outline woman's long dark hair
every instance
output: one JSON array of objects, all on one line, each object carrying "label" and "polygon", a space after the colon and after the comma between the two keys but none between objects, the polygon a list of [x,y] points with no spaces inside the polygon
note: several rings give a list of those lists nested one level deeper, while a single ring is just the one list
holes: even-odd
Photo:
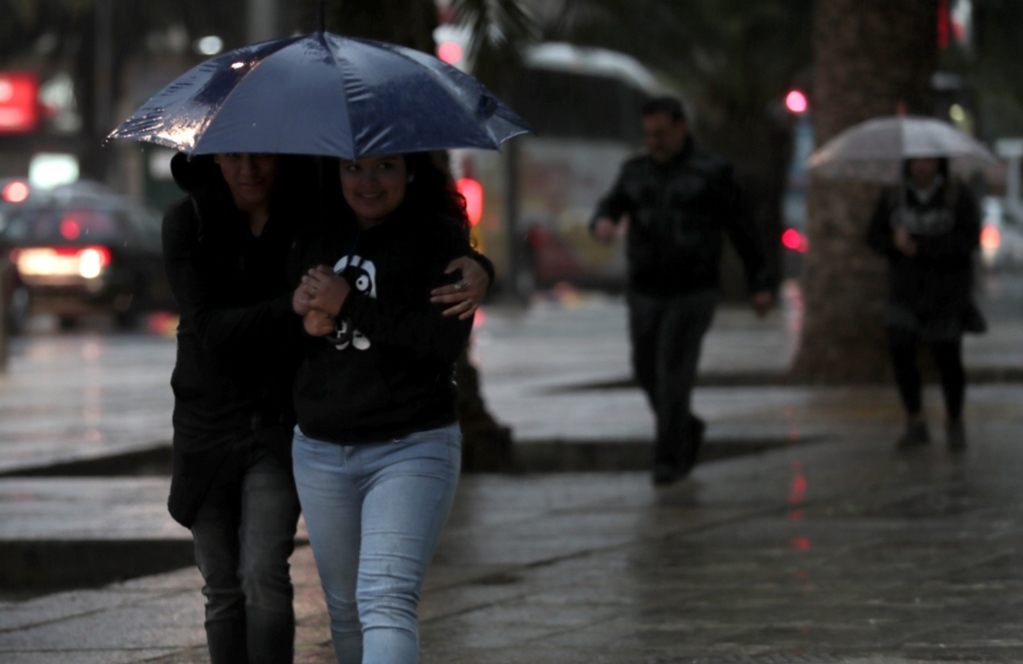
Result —
[{"label": "woman's long dark hair", "polygon": [[448,172],[441,168],[431,153],[404,153],[405,164],[412,181],[407,186],[405,197],[397,212],[403,216],[410,214],[446,217],[457,223],[467,234],[470,226],[466,209],[466,202],[464,196],[458,192]]}]

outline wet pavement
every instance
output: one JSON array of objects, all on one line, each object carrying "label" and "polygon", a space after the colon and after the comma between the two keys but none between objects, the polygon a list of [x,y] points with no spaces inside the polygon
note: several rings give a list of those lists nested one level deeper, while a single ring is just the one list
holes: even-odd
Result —
[{"label": "wet pavement", "polygon": [[[932,385],[925,396],[935,442],[910,454],[893,452],[901,418],[892,387],[811,388],[775,381],[793,352],[791,311],[758,321],[745,310],[725,308],[707,339],[694,408],[709,422],[707,451],[744,446],[740,453],[711,453],[687,481],[656,490],[643,471],[568,472],[465,476],[424,591],[421,611],[423,664],[531,663],[832,662],[850,663],[1023,662],[1023,383],[991,382],[970,385],[967,412],[970,447],[961,455],[946,452],[940,430],[940,395]],[[110,456],[151,458],[169,436],[169,374],[174,341],[155,335],[104,336],[90,333],[36,336],[16,342],[8,373],[0,384],[0,547],[29,574],[87,559],[103,541],[134,560],[154,557],[146,541],[187,546],[188,534],[165,515],[166,476],[114,475],[38,476],[57,463],[71,472]],[[499,420],[513,427],[521,466],[528,471],[575,453],[567,467],[643,467],[653,424],[641,394],[628,384],[628,351],[621,300],[589,296],[539,303],[525,311],[491,306],[476,333],[474,351],[488,405]],[[7,663],[205,662],[199,573],[188,567],[97,587],[57,592],[5,591],[0,606],[0,661]],[[332,662],[325,610],[308,546],[300,546],[293,560],[299,619],[298,662]],[[1008,316],[992,322],[991,334],[967,339],[966,361],[975,375],[1022,366],[1023,323]]]}]

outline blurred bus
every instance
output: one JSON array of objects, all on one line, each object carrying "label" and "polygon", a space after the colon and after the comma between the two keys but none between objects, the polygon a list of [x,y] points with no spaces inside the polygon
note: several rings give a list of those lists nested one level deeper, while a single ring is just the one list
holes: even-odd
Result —
[{"label": "blurred bus", "polygon": [[[625,263],[622,242],[609,247],[593,241],[587,227],[597,203],[613,184],[622,162],[641,148],[640,107],[659,87],[651,73],[631,57],[609,51],[548,42],[528,49],[523,72],[499,93],[502,99],[532,125],[536,133],[508,141],[500,151],[452,150],[451,167],[468,202],[478,248],[492,258],[499,278],[495,287],[503,294],[526,298],[535,288],[548,288],[560,282],[616,290],[625,286]],[[442,56],[460,34],[443,26],[437,34]]]}]

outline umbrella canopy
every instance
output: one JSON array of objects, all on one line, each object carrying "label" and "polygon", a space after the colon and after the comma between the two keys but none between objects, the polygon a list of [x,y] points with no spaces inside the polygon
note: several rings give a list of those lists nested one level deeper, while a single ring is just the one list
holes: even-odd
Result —
[{"label": "umbrella canopy", "polygon": [[477,80],[425,53],[391,44],[320,32],[309,35],[255,44],[220,55],[192,69],[164,88],[113,131],[108,138],[125,138],[158,144],[191,154],[234,152],[283,153],[331,156],[351,159],[372,155],[457,148],[497,148],[504,140],[529,131],[530,127]]},{"label": "umbrella canopy", "polygon": [[965,174],[981,170],[992,179],[998,179],[1002,166],[1000,161],[982,144],[949,124],[933,118],[900,115],[873,119],[856,125],[842,132],[811,154],[807,163],[808,169],[827,177],[885,183],[894,183],[900,180],[901,165],[904,159],[931,157],[947,157],[954,171]]}]

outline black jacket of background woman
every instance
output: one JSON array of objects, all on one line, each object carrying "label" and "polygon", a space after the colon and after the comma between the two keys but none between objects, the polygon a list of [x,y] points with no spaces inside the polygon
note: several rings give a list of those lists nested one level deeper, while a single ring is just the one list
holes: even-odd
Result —
[{"label": "black jacket of background woman", "polygon": [[[897,187],[884,192],[877,203],[868,233],[868,245],[887,258],[889,265],[889,295],[885,310],[886,326],[908,329],[936,340],[952,340],[970,329],[971,317],[978,314],[972,299],[974,253],[979,246],[980,216],[976,198],[968,186],[950,177],[947,160],[942,160],[939,168],[940,186],[924,201],[913,186],[903,188],[904,203],[900,203],[900,192]],[[917,249],[915,256],[907,256],[895,247],[893,233],[900,223],[906,226]],[[903,179],[909,182],[908,169]]]}]

